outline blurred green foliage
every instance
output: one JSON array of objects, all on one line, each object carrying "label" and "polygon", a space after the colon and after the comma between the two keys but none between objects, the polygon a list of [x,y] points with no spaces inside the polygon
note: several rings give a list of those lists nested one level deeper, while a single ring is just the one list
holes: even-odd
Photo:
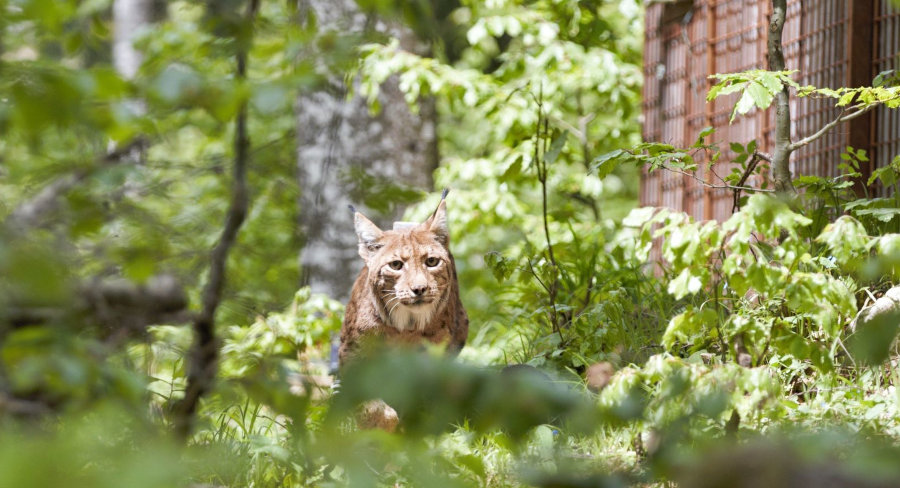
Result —
[{"label": "blurred green foliage", "polygon": [[[246,2],[165,2],[165,15],[137,35],[144,61],[134,81],[124,79],[110,66],[111,1],[0,0],[0,411],[0,486],[670,486],[896,486],[900,406],[897,390],[897,311],[865,318],[856,315],[895,284],[900,262],[900,197],[860,198],[850,190],[866,153],[848,147],[834,179],[799,175],[802,198],[786,201],[757,194],[735,198],[739,211],[726,222],[694,222],[683,213],[634,207],[639,170],[696,170],[695,149],[718,153],[717,143],[729,143],[743,172],[749,166],[756,142],[719,141],[706,129],[689,150],[639,139],[642,10],[635,0],[359,1],[366,13],[404,20],[431,49],[429,57],[405,52],[389,34],[321,32],[314,17],[300,15],[294,2],[263,2],[251,26],[242,15]],[[339,386],[330,374],[332,334],[340,328],[343,305],[298,286],[297,252],[305,229],[298,229],[294,103],[299,94],[323,87],[322,72],[343,71],[376,111],[380,83],[395,75],[413,110],[427,96],[438,106],[441,165],[435,175],[436,187],[450,187],[452,245],[473,332],[460,360],[451,361],[419,351],[379,351],[346,371]],[[217,319],[220,353],[218,382],[201,403],[196,430],[185,446],[172,438],[172,409],[183,393],[192,332],[176,316],[183,298],[158,284],[168,275],[184,285],[194,309],[227,206],[234,119],[245,101],[249,107],[251,208],[227,267],[228,285]],[[723,74],[721,90],[750,92],[735,114],[770,101],[748,87],[790,83],[786,73]],[[360,403],[384,399],[402,418],[398,433],[357,429],[354,416]],[[389,208],[421,198],[413,192],[386,198],[391,189],[363,174],[350,174],[371,208]],[[874,172],[872,178],[889,187],[900,181],[900,162]],[[436,194],[408,210],[408,220],[421,219],[434,208]],[[234,54],[249,47],[247,79],[235,76]],[[174,308],[159,311],[143,304],[146,297],[168,297]],[[890,86],[852,92],[890,98]],[[658,268],[649,263],[654,244],[665,258]],[[846,89],[824,93],[846,103]]]}]

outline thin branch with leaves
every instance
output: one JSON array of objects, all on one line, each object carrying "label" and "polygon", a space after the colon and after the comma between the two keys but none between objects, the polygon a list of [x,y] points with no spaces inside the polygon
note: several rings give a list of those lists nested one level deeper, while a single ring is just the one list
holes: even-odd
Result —
[{"label": "thin branch with leaves", "polygon": [[[202,293],[202,310],[193,324],[194,336],[188,368],[185,395],[174,407],[174,418],[176,433],[185,440],[192,431],[194,417],[201,397],[211,389],[217,372],[218,349],[219,345],[215,332],[215,314],[221,301],[226,279],[226,265],[229,254],[248,211],[249,201],[246,177],[249,160],[250,144],[247,128],[247,102],[243,101],[239,109],[235,121],[234,147],[235,155],[232,177],[231,201],[226,216],[224,227],[218,242],[211,253],[209,277]],[[236,56],[236,77],[242,80],[247,76],[247,44],[239,46]],[[259,0],[251,0],[247,9],[246,20],[251,26],[259,7]]]},{"label": "thin branch with leaves", "polygon": [[[548,295],[551,326],[553,332],[558,334],[563,343],[564,339],[559,316],[557,312],[557,296],[560,285],[559,275],[560,269],[555,257],[549,229],[548,198],[547,194],[548,166],[548,149],[547,144],[549,132],[549,121],[543,112],[543,88],[536,98],[538,115],[535,131],[533,156],[539,182],[541,186],[543,228],[547,246],[547,252],[553,276],[553,280],[549,284],[545,284],[540,280]],[[532,267],[532,273],[536,276]]]}]

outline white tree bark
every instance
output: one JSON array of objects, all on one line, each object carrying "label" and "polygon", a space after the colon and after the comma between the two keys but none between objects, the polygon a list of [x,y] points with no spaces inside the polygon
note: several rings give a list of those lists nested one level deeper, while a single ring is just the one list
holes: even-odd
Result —
[{"label": "white tree bark", "polygon": [[[119,75],[128,80],[134,79],[143,61],[143,54],[134,47],[135,36],[154,21],[155,5],[156,0],[115,0],[113,4],[113,65]],[[126,102],[126,108],[136,115],[143,115],[147,112],[143,100],[133,99]],[[110,150],[114,149],[114,145],[110,144]]]},{"label": "white tree bark", "polygon": [[[143,61],[143,54],[134,47],[134,40],[138,34],[156,20],[160,0],[114,0],[113,7],[113,44],[112,55],[114,68],[121,77],[128,80],[134,80]],[[125,108],[136,116],[146,115],[146,105],[143,99],[129,99],[124,102]],[[144,160],[144,149],[143,144],[135,144],[130,152],[124,156],[125,161],[134,164],[141,164]],[[108,145],[108,153],[114,153],[119,149],[116,141],[110,141]],[[126,184],[126,192],[133,190],[133,183],[129,181]]]},{"label": "white tree bark", "polygon": [[142,63],[143,59],[142,53],[135,48],[133,42],[136,34],[153,21],[155,0],[115,0],[113,4],[113,63],[117,72],[126,79],[133,79]]},{"label": "white tree bark", "polygon": [[[300,97],[297,102],[298,176],[302,194],[300,200],[300,223],[306,235],[306,244],[300,256],[305,281],[313,290],[341,299],[348,297],[352,283],[362,266],[357,254],[351,212],[346,208],[352,203],[360,207],[362,202],[353,201],[354,185],[352,173],[362,171],[369,175],[428,190],[432,187],[431,175],[437,164],[435,113],[432,103],[422,102],[419,115],[411,114],[395,79],[386,82],[380,95],[381,113],[371,116],[363,98],[346,99],[347,88],[341,75],[334,74],[327,89]],[[315,14],[320,30],[338,29],[343,32],[361,32],[368,26],[398,37],[406,49],[416,49],[416,39],[408,29],[367,18],[352,0],[306,0],[303,6]],[[374,215],[376,222],[386,229],[398,215]]]}]

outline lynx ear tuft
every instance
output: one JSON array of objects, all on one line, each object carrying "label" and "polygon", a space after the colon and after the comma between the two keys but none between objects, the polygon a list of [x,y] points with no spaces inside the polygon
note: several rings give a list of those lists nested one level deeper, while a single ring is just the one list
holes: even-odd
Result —
[{"label": "lynx ear tuft", "polygon": [[[424,224],[426,228],[432,232],[445,244],[449,241],[449,230],[447,222],[446,209],[446,204],[444,199],[442,199],[434,213],[432,215]],[[445,190],[444,197],[446,194],[447,190]]]},{"label": "lynx ear tuft", "polygon": [[365,260],[372,256],[383,245],[378,242],[383,235],[383,231],[359,212],[354,212],[354,225],[356,233],[358,237],[359,251],[360,256]]}]

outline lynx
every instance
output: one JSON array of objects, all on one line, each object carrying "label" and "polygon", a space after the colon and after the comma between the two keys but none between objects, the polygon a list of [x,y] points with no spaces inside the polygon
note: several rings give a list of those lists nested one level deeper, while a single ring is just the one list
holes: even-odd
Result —
[{"label": "lynx", "polygon": [[419,344],[425,342],[445,344],[448,354],[456,354],[464,346],[468,331],[468,318],[460,299],[454,259],[449,249],[449,234],[446,215],[445,190],[440,203],[432,215],[425,222],[383,231],[354,208],[354,225],[358,240],[358,248],[365,265],[356,280],[346,310],[340,338],[339,361],[342,366],[358,352],[360,340],[375,338],[389,344]]}]

